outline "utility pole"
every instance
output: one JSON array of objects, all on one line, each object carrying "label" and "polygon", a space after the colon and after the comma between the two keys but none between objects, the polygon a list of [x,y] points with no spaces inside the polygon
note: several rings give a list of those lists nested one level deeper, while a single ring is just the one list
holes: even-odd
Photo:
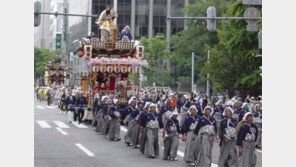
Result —
[{"label": "utility pole", "polygon": [[[207,89],[206,87],[207,91],[207,95],[209,98],[209,73],[207,73]],[[210,50],[208,50],[207,61],[208,65],[209,64],[210,52]]]},{"label": "utility pole", "polygon": [[152,38],[153,36],[153,0],[149,0],[149,14],[148,19],[149,17],[148,24],[148,38]]},{"label": "utility pole", "polygon": [[192,81],[191,85],[192,87],[191,88],[193,89],[191,89],[193,93],[194,85],[194,52],[192,52]]},{"label": "utility pole", "polygon": [[[117,5],[117,0],[113,0],[113,7],[117,14],[118,14]],[[117,16],[114,20],[114,24],[117,25]]]},{"label": "utility pole", "polygon": [[[170,48],[170,43],[171,27],[171,21],[172,20],[168,19],[166,21],[166,34],[167,44],[166,48],[169,52]],[[167,17],[170,17],[171,15],[171,0],[167,0]]]}]

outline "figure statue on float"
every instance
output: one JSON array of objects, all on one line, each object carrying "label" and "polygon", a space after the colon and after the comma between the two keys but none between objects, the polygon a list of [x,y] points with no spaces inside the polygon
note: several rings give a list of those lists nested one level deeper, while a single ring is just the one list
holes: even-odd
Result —
[{"label": "figure statue on float", "polygon": [[101,41],[112,42],[116,42],[117,40],[117,27],[114,23],[113,21],[117,16],[117,15],[116,11],[109,6],[106,6],[106,8],[100,15],[96,23],[96,24],[100,26],[101,34]]}]

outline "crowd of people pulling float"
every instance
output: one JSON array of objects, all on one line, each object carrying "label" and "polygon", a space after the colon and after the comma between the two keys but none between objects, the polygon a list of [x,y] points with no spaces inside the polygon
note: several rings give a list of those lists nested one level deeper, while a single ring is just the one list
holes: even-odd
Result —
[{"label": "crowd of people pulling float", "polygon": [[[197,94],[191,93],[181,94],[170,92],[162,92],[139,88],[137,82],[134,86],[129,79],[129,74],[133,71],[140,74],[142,65],[147,68],[148,64],[145,60],[141,60],[144,53],[144,47],[137,41],[133,41],[128,33],[128,25],[123,32],[126,36],[120,37],[125,41],[117,41],[117,27],[112,23],[117,13],[108,6],[101,14],[97,22],[100,26],[102,39],[92,38],[76,40],[78,54],[86,60],[86,71],[81,74],[81,86],[67,89],[64,87],[58,88],[56,102],[61,110],[68,112],[69,123],[76,121],[89,123],[93,128],[95,132],[103,135],[110,141],[120,141],[120,126],[127,126],[127,131],[123,139],[125,144],[139,149],[141,153],[150,158],[160,157],[159,134],[161,131],[164,143],[163,160],[177,160],[177,153],[180,139],[185,142],[184,161],[192,166],[209,167],[212,162],[212,148],[215,141],[219,142],[220,148],[218,167],[255,167],[256,163],[255,147],[261,148],[262,122],[262,109],[261,96],[256,99],[247,97],[244,104],[240,98],[236,96],[231,99],[208,98],[202,93]],[[41,98],[39,89],[43,90],[44,88],[36,88],[37,98]]]}]

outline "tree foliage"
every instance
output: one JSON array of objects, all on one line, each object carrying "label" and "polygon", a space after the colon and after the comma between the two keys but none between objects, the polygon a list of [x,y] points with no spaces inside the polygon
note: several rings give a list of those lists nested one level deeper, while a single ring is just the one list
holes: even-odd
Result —
[{"label": "tree foliage", "polygon": [[[222,91],[226,90],[230,91],[230,94],[233,94],[234,90],[243,91],[257,91],[257,92],[262,90],[262,78],[260,75],[260,71],[259,66],[261,66],[262,62],[261,58],[257,58],[251,55],[261,54],[258,48],[258,32],[250,32],[246,31],[246,22],[239,20],[235,20],[227,22],[222,22],[221,28],[217,30],[217,35],[219,43],[214,45],[214,47],[208,46],[211,51],[210,63],[205,66],[202,71],[203,74],[210,73],[210,80],[214,85],[217,91]],[[237,1],[239,2],[232,3],[228,5],[228,9],[224,15],[227,16],[238,17],[242,17],[244,12],[249,6],[242,5],[241,1]],[[261,9],[260,5],[258,8]]]},{"label": "tree foliage", "polygon": [[45,70],[45,65],[54,58],[55,54],[50,51],[51,50],[45,49],[40,49],[35,47],[34,50],[34,77],[37,78],[43,76],[44,76]]}]

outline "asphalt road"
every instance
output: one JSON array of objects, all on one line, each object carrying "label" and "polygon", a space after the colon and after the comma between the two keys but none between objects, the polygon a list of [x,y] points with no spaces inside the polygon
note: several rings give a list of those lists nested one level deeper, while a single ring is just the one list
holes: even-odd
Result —
[{"label": "asphalt road", "polygon": [[[162,160],[162,149],[160,152],[160,157],[151,160],[139,152],[139,150],[132,147],[127,147],[122,140],[119,142],[108,141],[105,137],[94,132],[91,126],[85,124],[81,125],[74,124],[70,124],[67,119],[67,115],[61,112],[54,106],[48,106],[42,102],[35,101],[34,108],[34,114],[35,118],[34,125],[35,132],[34,133],[34,149],[35,153],[34,158],[34,163],[36,167],[79,167],[83,166],[92,167],[102,166],[107,167],[121,166],[136,167],[140,166],[145,167],[157,166],[160,167],[178,167],[187,166],[183,160],[183,156],[185,148],[185,143],[180,140],[178,155],[178,161],[166,161]],[[219,155],[219,147],[217,143],[214,143],[212,160],[213,162],[212,167],[217,166]],[[257,167],[262,167],[262,154],[260,150],[256,151],[257,155]],[[125,127],[121,127],[121,138],[123,139],[126,129]],[[159,136],[160,148],[163,148],[163,140],[160,134]]]}]

